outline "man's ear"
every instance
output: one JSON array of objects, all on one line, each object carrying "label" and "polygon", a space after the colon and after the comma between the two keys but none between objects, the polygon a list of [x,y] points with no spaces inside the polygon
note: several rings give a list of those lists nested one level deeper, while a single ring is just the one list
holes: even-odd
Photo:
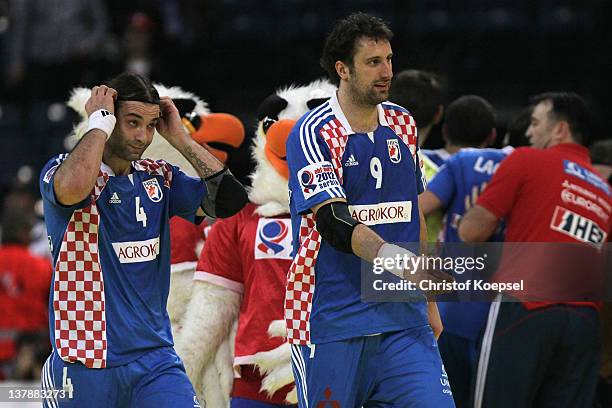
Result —
[{"label": "man's ear", "polygon": [[341,80],[347,80],[350,74],[350,71],[348,65],[341,61],[336,61],[335,66],[336,71]]},{"label": "man's ear", "polygon": [[565,120],[558,120],[556,124],[554,125],[553,130],[553,134],[552,139],[557,143],[563,143],[573,141],[572,137],[571,130],[569,123]]}]

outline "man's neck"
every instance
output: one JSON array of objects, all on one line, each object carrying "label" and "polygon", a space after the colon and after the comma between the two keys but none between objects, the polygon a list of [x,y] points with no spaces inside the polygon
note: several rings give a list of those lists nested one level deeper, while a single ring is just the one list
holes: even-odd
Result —
[{"label": "man's neck", "polygon": [[367,133],[375,130],[378,126],[378,111],[376,105],[367,105],[356,102],[355,99],[350,92],[347,87],[340,87],[337,93],[339,104],[349,124],[354,132],[359,133]]},{"label": "man's neck", "polygon": [[113,172],[115,176],[125,175],[129,174],[131,169],[131,162],[121,159],[111,154],[106,149],[103,155],[102,162],[106,164]]},{"label": "man's neck", "polygon": [[431,130],[432,126],[431,124],[430,124],[418,129],[418,138],[419,148],[422,148]]},{"label": "man's neck", "polygon": [[464,146],[458,145],[448,142],[445,144],[444,151],[445,149],[448,153],[452,155],[456,153],[463,148],[464,148]]}]

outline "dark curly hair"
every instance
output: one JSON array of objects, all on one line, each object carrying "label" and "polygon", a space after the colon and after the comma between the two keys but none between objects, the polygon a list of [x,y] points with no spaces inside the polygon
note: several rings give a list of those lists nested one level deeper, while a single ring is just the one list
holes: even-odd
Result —
[{"label": "dark curly hair", "polygon": [[325,43],[320,61],[320,65],[327,73],[331,82],[338,86],[341,80],[336,71],[335,65],[337,61],[341,61],[352,67],[355,53],[355,46],[357,41],[363,37],[379,40],[391,41],[393,34],[385,22],[381,19],[362,12],[354,13],[343,19],[335,23],[334,28],[328,36]]},{"label": "dark curly hair", "polygon": [[445,122],[447,129],[447,136],[450,142],[457,145],[475,147],[480,146],[487,138],[491,134],[491,130],[495,128],[496,121],[494,109],[486,99],[476,95],[466,95],[458,98],[449,105],[446,112]]},{"label": "dark curly hair", "polygon": [[106,82],[106,85],[116,90],[117,92],[117,100],[115,103],[115,112],[123,101],[134,101],[153,104],[160,104],[160,98],[157,91],[148,79],[137,74],[129,72],[124,72]]},{"label": "dark curly hair", "polygon": [[389,93],[389,100],[409,110],[414,118],[418,127],[423,128],[432,124],[440,106],[443,102],[443,88],[437,75],[429,72],[416,70],[404,70],[393,77]]}]

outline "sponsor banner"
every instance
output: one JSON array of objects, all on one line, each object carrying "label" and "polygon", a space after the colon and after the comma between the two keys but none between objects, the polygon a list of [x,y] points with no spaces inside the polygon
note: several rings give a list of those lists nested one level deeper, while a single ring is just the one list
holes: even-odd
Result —
[{"label": "sponsor banner", "polygon": [[610,190],[610,186],[600,176],[581,166],[576,163],[569,160],[564,160],[564,171],[568,174],[576,177],[594,186],[599,189],[605,193],[609,196],[612,196],[612,192]]},{"label": "sponsor banner", "polygon": [[605,222],[606,224],[609,218],[609,214],[600,206],[593,201],[580,195],[569,189],[565,188],[561,192],[561,200],[566,203],[572,204],[583,208],[594,213]]},{"label": "sponsor banner", "polygon": [[595,245],[597,247],[601,247],[606,240],[607,234],[604,230],[599,227],[597,223],[588,218],[584,217],[565,208],[557,206],[553,215],[550,226],[552,229],[574,238],[579,241]]},{"label": "sponsor banner", "polygon": [[369,226],[390,223],[411,222],[412,208],[412,201],[400,201],[398,202],[389,202],[367,205],[349,205],[349,211],[352,217],[364,224]]},{"label": "sponsor banner", "polygon": [[137,241],[112,243],[113,248],[120,263],[133,263],[149,261],[156,259],[159,253],[159,237],[143,241]]},{"label": "sponsor banner", "polygon": [[419,243],[395,243],[411,252],[398,250],[396,255],[386,253],[385,257],[376,258],[372,263],[361,262],[361,297],[364,302],[405,302],[424,301],[426,293],[435,294],[437,302],[488,302],[501,293],[507,301],[566,303],[612,301],[612,245],[603,243],[598,249],[589,243],[489,243],[475,244],[455,243],[431,244],[425,254],[419,250]]},{"label": "sponsor banner", "polygon": [[337,178],[332,165],[330,162],[325,161],[323,162],[315,163],[307,166],[298,171],[298,179],[300,183],[301,190],[306,200],[322,192],[340,188],[340,184]]}]

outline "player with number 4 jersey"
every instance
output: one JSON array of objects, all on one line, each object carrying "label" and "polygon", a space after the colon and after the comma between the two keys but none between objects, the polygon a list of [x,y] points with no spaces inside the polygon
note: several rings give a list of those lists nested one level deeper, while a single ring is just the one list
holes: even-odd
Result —
[{"label": "player with number 4 jersey", "polygon": [[[50,334],[53,351],[43,367],[42,384],[45,390],[65,390],[68,396],[61,398],[51,392],[44,402],[44,407],[200,407],[179,357],[174,351],[170,323],[166,309],[170,272],[169,216],[178,215],[193,222],[197,214],[224,217],[233,215],[247,202],[244,189],[205,148],[193,141],[183,127],[177,110],[170,98],[160,97],[148,81],[136,74],[121,74],[105,86],[94,87],[84,109],[89,115],[87,130],[73,151],[50,160],[42,170],[40,186],[44,204],[45,219],[54,262],[54,271],[50,294]],[[151,142],[156,129],[170,144],[184,155],[196,169],[200,178],[189,177],[176,167],[163,161],[143,160],[141,155]]]}]

